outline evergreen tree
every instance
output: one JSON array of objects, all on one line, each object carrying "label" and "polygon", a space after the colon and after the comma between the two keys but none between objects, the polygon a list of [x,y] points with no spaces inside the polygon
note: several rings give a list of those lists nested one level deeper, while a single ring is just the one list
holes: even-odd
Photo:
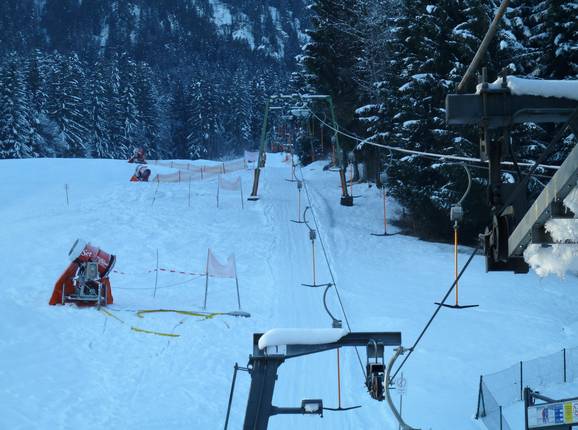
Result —
[{"label": "evergreen tree", "polygon": [[30,157],[35,155],[31,146],[30,137],[30,124],[29,120],[30,116],[26,86],[21,63],[18,57],[13,53],[0,68],[0,158],[19,158]]},{"label": "evergreen tree", "polygon": [[98,158],[113,158],[114,154],[110,145],[107,123],[106,124],[107,112],[107,107],[109,104],[106,87],[104,82],[105,72],[104,66],[100,61],[94,65],[87,92],[87,97],[88,105],[87,105],[89,136],[90,147],[92,156]]},{"label": "evergreen tree", "polygon": [[[311,78],[310,84],[319,93],[331,95],[334,101],[338,123],[345,128],[349,128],[354,118],[353,113],[358,101],[358,88],[353,79],[354,70],[357,60],[361,55],[361,46],[355,35],[351,36],[351,29],[356,27],[356,14],[357,0],[314,0],[310,7],[314,14],[312,18],[312,30],[307,32],[310,37],[310,42],[305,45],[301,59]],[[348,148],[352,148],[351,141]]]},{"label": "evergreen tree", "polygon": [[136,145],[141,146],[141,142],[137,142],[136,138],[139,128],[139,115],[137,105],[135,84],[136,82],[136,64],[125,56],[119,63],[120,83],[117,110],[118,119],[121,127],[121,146],[123,149],[121,155],[124,159],[130,155],[131,148]]},{"label": "evergreen tree", "polygon": [[576,79],[578,75],[578,22],[576,18],[578,11],[578,1],[542,0],[536,7],[532,16],[534,22],[533,31],[533,40],[540,48],[541,53],[537,73],[539,77],[547,79]]},{"label": "evergreen tree", "polygon": [[138,117],[139,129],[137,135],[138,145],[146,149],[147,154],[156,155],[159,151],[159,115],[157,103],[158,97],[154,83],[153,73],[150,67],[145,63],[138,63],[136,71],[135,94],[135,100]]},{"label": "evergreen tree", "polygon": [[219,88],[212,82],[206,78],[202,78],[192,86],[190,94],[190,116],[188,120],[188,128],[190,132],[187,137],[187,141],[190,154],[198,154],[197,158],[204,154],[211,159],[221,155],[220,151],[219,142],[224,130],[220,116],[219,107],[221,100],[218,93]]},{"label": "evergreen tree", "polygon": [[67,56],[57,55],[49,73],[50,84],[47,111],[49,118],[57,124],[63,141],[66,146],[66,151],[63,155],[67,157],[84,157],[89,149],[86,142],[87,131],[86,124],[87,116],[84,102],[85,98],[84,85],[85,81],[84,68],[77,55]]},{"label": "evergreen tree", "polygon": [[[172,144],[171,155],[178,159],[185,159],[189,158],[190,150],[195,154],[200,153],[194,148],[189,148],[189,144],[188,140],[190,132],[188,126],[188,121],[190,121],[190,96],[187,95],[181,83],[177,82],[173,90],[170,106],[170,133]],[[190,158],[200,158],[198,156]]]},{"label": "evergreen tree", "polygon": [[30,145],[34,153],[38,156],[50,156],[54,155],[54,151],[45,130],[45,124],[48,120],[46,116],[47,89],[46,91],[47,81],[46,77],[47,69],[46,58],[40,51],[35,50],[29,59],[26,64],[26,85],[28,90],[30,109],[29,108],[30,138]]}]

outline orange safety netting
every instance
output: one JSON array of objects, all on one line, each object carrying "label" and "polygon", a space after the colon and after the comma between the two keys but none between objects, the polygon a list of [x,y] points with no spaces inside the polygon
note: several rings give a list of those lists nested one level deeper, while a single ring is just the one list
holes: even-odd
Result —
[{"label": "orange safety netting", "polygon": [[174,173],[164,174],[157,174],[153,180],[153,182],[184,182],[201,180],[223,174],[244,169],[246,164],[244,159],[240,159],[209,166],[201,166],[188,163],[182,163],[170,161],[149,161],[150,164],[178,169],[178,171]]}]

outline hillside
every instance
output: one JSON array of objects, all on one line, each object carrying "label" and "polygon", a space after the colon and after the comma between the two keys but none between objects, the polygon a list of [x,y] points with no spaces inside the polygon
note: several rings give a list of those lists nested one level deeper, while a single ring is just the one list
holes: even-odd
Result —
[{"label": "hillside", "polygon": [[304,30],[309,20],[303,0],[256,2],[233,0],[179,0],[155,2],[140,0],[121,1],[113,0],[9,0],[0,3],[0,158],[55,157],[126,158],[137,145],[158,158],[216,158],[241,154],[244,149],[253,149],[258,142],[266,98],[272,94],[286,90],[290,75],[296,69],[295,58],[306,38]]},{"label": "hillside", "polygon": [[[299,285],[311,281],[311,247],[306,227],[289,222],[297,216],[297,191],[289,181],[290,168],[279,155],[269,154],[267,168],[263,171],[259,201],[240,207],[239,194],[221,191],[220,208],[216,209],[216,179],[192,183],[190,208],[186,183],[148,183],[128,183],[134,167],[123,161],[53,159],[1,160],[0,259],[3,263],[0,338],[0,428],[149,429],[219,428],[223,427],[234,362],[245,365],[252,350],[252,333],[279,327],[317,328],[331,326],[321,302],[322,291]],[[443,309],[403,370],[408,385],[402,413],[412,426],[437,430],[480,428],[474,419],[479,375],[500,370],[520,361],[576,345],[578,293],[574,289],[576,279],[540,278],[533,274],[485,273],[483,257],[476,257],[460,284],[460,301],[481,305],[477,308],[458,311]],[[348,317],[354,331],[401,331],[404,346],[411,346],[454,276],[452,247],[400,235],[384,238],[368,234],[381,230],[382,201],[377,189],[354,184],[355,207],[340,207],[337,173],[323,171],[321,161],[303,169],[315,215]],[[115,303],[109,308],[112,318],[92,308],[50,307],[47,303],[56,280],[67,264],[67,251],[78,236],[117,256],[116,272],[110,277]],[[355,352],[345,349],[341,353],[342,405],[363,405],[361,409],[342,413],[326,412],[324,418],[296,416],[273,417],[270,429],[319,429],[398,428],[385,404],[369,399]],[[202,308],[204,277],[159,272],[158,289],[153,298],[157,249],[160,267],[202,274],[208,247],[222,260],[233,251],[237,261],[242,309],[252,314],[248,320],[219,314],[208,320],[185,315],[159,314],[136,315],[136,310],[167,309],[198,311]],[[274,404],[295,407],[302,398],[322,398],[327,406],[337,405],[335,352],[291,360],[280,368]],[[207,310],[226,313],[237,308],[234,280],[210,280]],[[231,429],[241,427],[249,384],[248,374],[240,373],[234,398]],[[329,282],[329,274],[320,251],[317,256],[319,282]],[[174,338],[132,331],[131,327],[181,335]],[[252,171],[241,171],[241,176],[246,196],[250,188]],[[343,319],[333,291],[327,300],[330,309]],[[459,258],[463,262],[471,250],[464,247]],[[390,212],[396,211],[395,202],[389,201]],[[66,204],[65,184],[70,195]]]}]

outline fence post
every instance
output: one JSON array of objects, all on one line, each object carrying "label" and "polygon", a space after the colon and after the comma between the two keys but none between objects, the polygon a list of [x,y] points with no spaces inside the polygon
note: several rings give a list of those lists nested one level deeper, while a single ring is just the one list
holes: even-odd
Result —
[{"label": "fence post", "polygon": [[520,361],[520,400],[524,400],[524,373],[522,369],[523,367],[524,366],[522,361]]},{"label": "fence post", "polygon": [[565,347],[562,351],[562,352],[564,359],[564,382],[567,382],[566,375],[566,349]]},{"label": "fence post", "polygon": [[500,404],[499,408],[500,420],[500,430],[503,430],[503,420],[502,411],[502,407]]},{"label": "fence post", "polygon": [[[479,384],[478,401],[476,414],[475,419],[478,419],[485,416],[485,402],[483,396],[482,384],[483,382],[483,375],[480,375]],[[483,409],[481,414],[480,411],[480,405],[481,403]]]}]

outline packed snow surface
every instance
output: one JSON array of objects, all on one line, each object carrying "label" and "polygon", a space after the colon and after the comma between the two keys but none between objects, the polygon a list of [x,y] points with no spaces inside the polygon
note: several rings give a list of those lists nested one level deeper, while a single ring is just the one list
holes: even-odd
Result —
[{"label": "packed snow surface", "polygon": [[[578,80],[548,80],[528,79],[511,76],[506,77],[508,87],[513,95],[526,95],[547,97],[564,98],[578,100]],[[502,87],[502,78],[498,78],[497,80],[489,84],[490,88],[498,89]],[[482,84],[478,84],[477,89],[478,94],[481,90]]]},{"label": "packed snow surface", "polygon": [[[135,166],[119,160],[0,160],[0,287],[0,429],[128,429],[214,429],[223,427],[234,364],[245,365],[253,347],[253,335],[277,327],[331,327],[331,320],[322,306],[322,290],[301,286],[312,281],[311,244],[307,227],[289,221],[297,218],[298,192],[291,181],[291,168],[280,155],[270,154],[261,175],[260,200],[246,203],[242,210],[237,193],[223,193],[216,209],[217,178],[192,183],[189,206],[189,183],[128,183]],[[467,310],[442,309],[402,371],[406,382],[402,416],[414,427],[436,430],[475,430],[481,427],[473,418],[477,399],[479,375],[499,371],[515,363],[578,345],[578,290],[575,276],[539,278],[536,274],[485,273],[484,257],[476,256],[460,283],[459,303],[481,305]],[[339,177],[318,162],[303,169],[311,201],[351,328],[355,331],[401,331],[405,348],[414,342],[453,279],[453,247],[404,236],[378,237],[369,234],[382,232],[383,201],[376,187],[354,184],[355,207],[340,207]],[[353,348],[340,349],[342,406],[362,405],[361,409],[339,413],[325,412],[324,417],[275,415],[270,421],[271,430],[316,429],[398,429],[385,403],[371,400],[364,385],[365,349],[359,348],[361,367]],[[92,308],[47,305],[56,279],[68,265],[67,254],[75,239],[79,237],[117,256],[116,272],[111,275],[114,304],[106,309],[113,317]],[[336,350],[288,360],[280,368],[273,403],[278,406],[299,406],[303,398],[320,398],[329,407],[338,406]],[[206,277],[158,271],[158,289],[154,290],[157,249],[160,268],[204,274],[208,248],[220,256],[235,253],[242,309],[252,314],[250,319],[223,315],[201,316]],[[209,278],[206,312],[216,313],[237,310],[235,280]],[[237,378],[229,429],[241,429],[251,377],[242,371]],[[317,241],[317,282],[332,282]],[[328,308],[346,324],[333,287],[327,297]],[[166,312],[136,315],[136,310],[183,310],[199,316]],[[253,171],[242,171],[243,185],[248,196]],[[462,265],[471,249],[461,246],[459,258]],[[169,337],[135,331],[130,327],[178,336]],[[387,213],[393,217],[398,207],[390,199]],[[301,208],[309,204],[303,191]],[[394,352],[386,348],[386,362]],[[568,385],[575,396],[578,385]],[[448,221],[448,239],[453,231]]]},{"label": "packed snow surface", "polygon": [[325,328],[323,329],[273,329],[268,331],[261,336],[258,342],[259,349],[264,349],[269,346],[292,345],[312,345],[332,343],[337,341],[347,334],[347,330],[343,329]]}]

